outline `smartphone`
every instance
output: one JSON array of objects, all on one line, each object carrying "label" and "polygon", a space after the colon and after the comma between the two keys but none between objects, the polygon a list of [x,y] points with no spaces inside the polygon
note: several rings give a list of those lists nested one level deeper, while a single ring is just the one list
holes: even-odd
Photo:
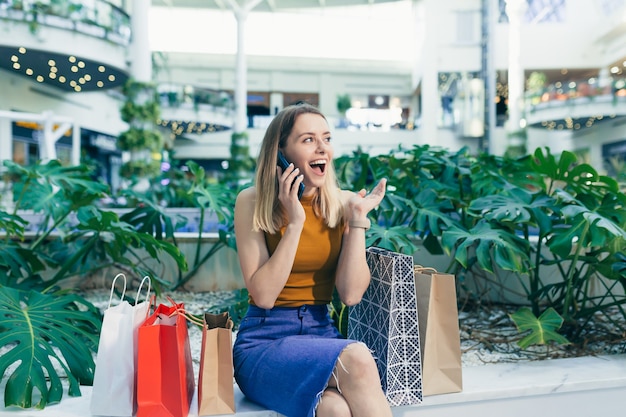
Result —
[{"label": "smartphone", "polygon": [[[288,167],[290,163],[286,159],[281,151],[278,151],[278,158],[277,165],[282,168],[283,171]],[[302,182],[299,184],[298,195],[298,199],[301,199],[302,196],[305,188],[304,184]]]}]

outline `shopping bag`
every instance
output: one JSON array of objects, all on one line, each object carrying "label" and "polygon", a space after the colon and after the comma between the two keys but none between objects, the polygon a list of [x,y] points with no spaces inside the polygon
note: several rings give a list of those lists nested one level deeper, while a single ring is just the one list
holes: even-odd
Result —
[{"label": "shopping bag", "polygon": [[434,269],[415,265],[414,267],[417,298],[422,364],[422,379],[424,396],[462,391],[462,369],[456,288],[454,275],[438,272]]},{"label": "shopping bag", "polygon": [[[98,347],[90,407],[91,415],[110,416],[132,416],[136,409],[136,371],[137,349],[137,331],[139,326],[147,316],[149,305],[147,301],[150,291],[150,278],[145,276],[139,287],[134,306],[124,299],[126,288],[126,278],[124,274],[120,273],[113,279],[108,306],[103,315],[103,320]],[[119,303],[112,307],[114,289],[119,278],[123,278],[123,288]],[[146,297],[146,302],[139,302],[139,296],[146,281],[148,285]]]},{"label": "shopping bag", "polygon": [[390,405],[395,406],[418,404],[422,402],[422,381],[420,343],[415,285],[413,269],[413,257],[374,247],[366,249],[366,257],[371,274],[371,282],[360,303],[349,308],[348,329],[347,338],[363,341],[373,352],[381,379],[382,388]]},{"label": "shopping bag", "polygon": [[203,321],[201,354],[198,383],[198,415],[202,416],[226,414],[235,414],[232,345],[232,333],[233,323],[227,311],[221,314],[205,313]]},{"label": "shopping bag", "polygon": [[176,303],[170,299],[171,305],[159,304],[139,328],[138,337],[137,398],[138,405],[136,417],[187,417],[195,387],[194,373],[186,319],[184,311],[184,303]]}]

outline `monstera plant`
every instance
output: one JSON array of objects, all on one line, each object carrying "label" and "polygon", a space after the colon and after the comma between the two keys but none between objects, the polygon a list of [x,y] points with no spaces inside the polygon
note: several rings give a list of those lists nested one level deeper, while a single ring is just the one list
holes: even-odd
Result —
[{"label": "monstera plant", "polygon": [[[184,271],[187,262],[176,246],[149,233],[138,231],[137,226],[120,219],[117,214],[99,208],[98,201],[107,194],[107,186],[91,179],[89,166],[64,167],[56,160],[26,168],[9,161],[4,162],[13,183],[13,212],[0,211],[0,229],[3,233],[0,243],[0,375],[5,382],[4,406],[32,407],[33,398],[38,398],[36,409],[60,401],[63,394],[62,378],[69,380],[69,395],[80,395],[79,384],[91,384],[95,367],[93,358],[96,349],[101,323],[100,311],[71,289],[72,285],[63,285],[70,278],[78,279],[87,274],[112,266],[138,277],[150,275],[156,285],[168,285],[151,266],[165,255],[170,256]],[[38,215],[41,221],[33,224],[20,215],[29,211]]]},{"label": "monstera plant", "polygon": [[[566,151],[555,157],[547,147],[517,158],[488,155],[474,155],[465,148],[455,152],[436,147],[416,146],[411,149],[399,149],[388,154],[374,157],[360,153],[337,159],[338,175],[344,187],[354,189],[369,188],[383,177],[388,178],[388,194],[375,212],[371,213],[374,225],[368,232],[367,243],[412,255],[415,251],[415,242],[419,241],[430,254],[449,254],[450,264],[448,270],[456,275],[458,286],[481,303],[481,294],[466,288],[466,278],[484,278],[488,285],[506,285],[507,280],[518,280],[531,312],[537,320],[539,330],[554,330],[555,314],[563,320],[562,333],[572,340],[584,340],[585,322],[595,315],[601,315],[614,322],[609,312],[616,307],[625,318],[616,327],[625,331],[626,279],[623,250],[626,245],[626,197],[615,180],[600,174],[591,165],[579,162],[574,153]],[[529,322],[526,313],[510,317],[522,321]],[[555,271],[559,279],[548,279]],[[541,314],[553,308],[554,314]]]}]

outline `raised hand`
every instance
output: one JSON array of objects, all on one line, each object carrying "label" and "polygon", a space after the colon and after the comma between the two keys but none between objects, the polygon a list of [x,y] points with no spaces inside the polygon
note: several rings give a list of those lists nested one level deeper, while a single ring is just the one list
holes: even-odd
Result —
[{"label": "raised hand", "polygon": [[352,196],[348,202],[348,208],[352,219],[364,219],[370,211],[378,206],[384,197],[385,193],[387,180],[383,177],[368,195],[365,189],[360,190],[360,191]]}]

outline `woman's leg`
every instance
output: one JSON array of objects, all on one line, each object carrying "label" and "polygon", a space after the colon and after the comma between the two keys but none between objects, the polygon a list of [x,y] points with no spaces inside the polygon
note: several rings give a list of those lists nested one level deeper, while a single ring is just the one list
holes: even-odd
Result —
[{"label": "woman's leg", "polygon": [[350,409],[344,397],[334,388],[327,388],[324,392],[315,412],[315,417],[352,417]]},{"label": "woman's leg", "polygon": [[329,387],[334,388],[345,398],[353,417],[392,417],[391,409],[382,389],[379,374],[375,361],[367,347],[361,343],[353,343],[346,347],[341,353],[329,382]]}]

